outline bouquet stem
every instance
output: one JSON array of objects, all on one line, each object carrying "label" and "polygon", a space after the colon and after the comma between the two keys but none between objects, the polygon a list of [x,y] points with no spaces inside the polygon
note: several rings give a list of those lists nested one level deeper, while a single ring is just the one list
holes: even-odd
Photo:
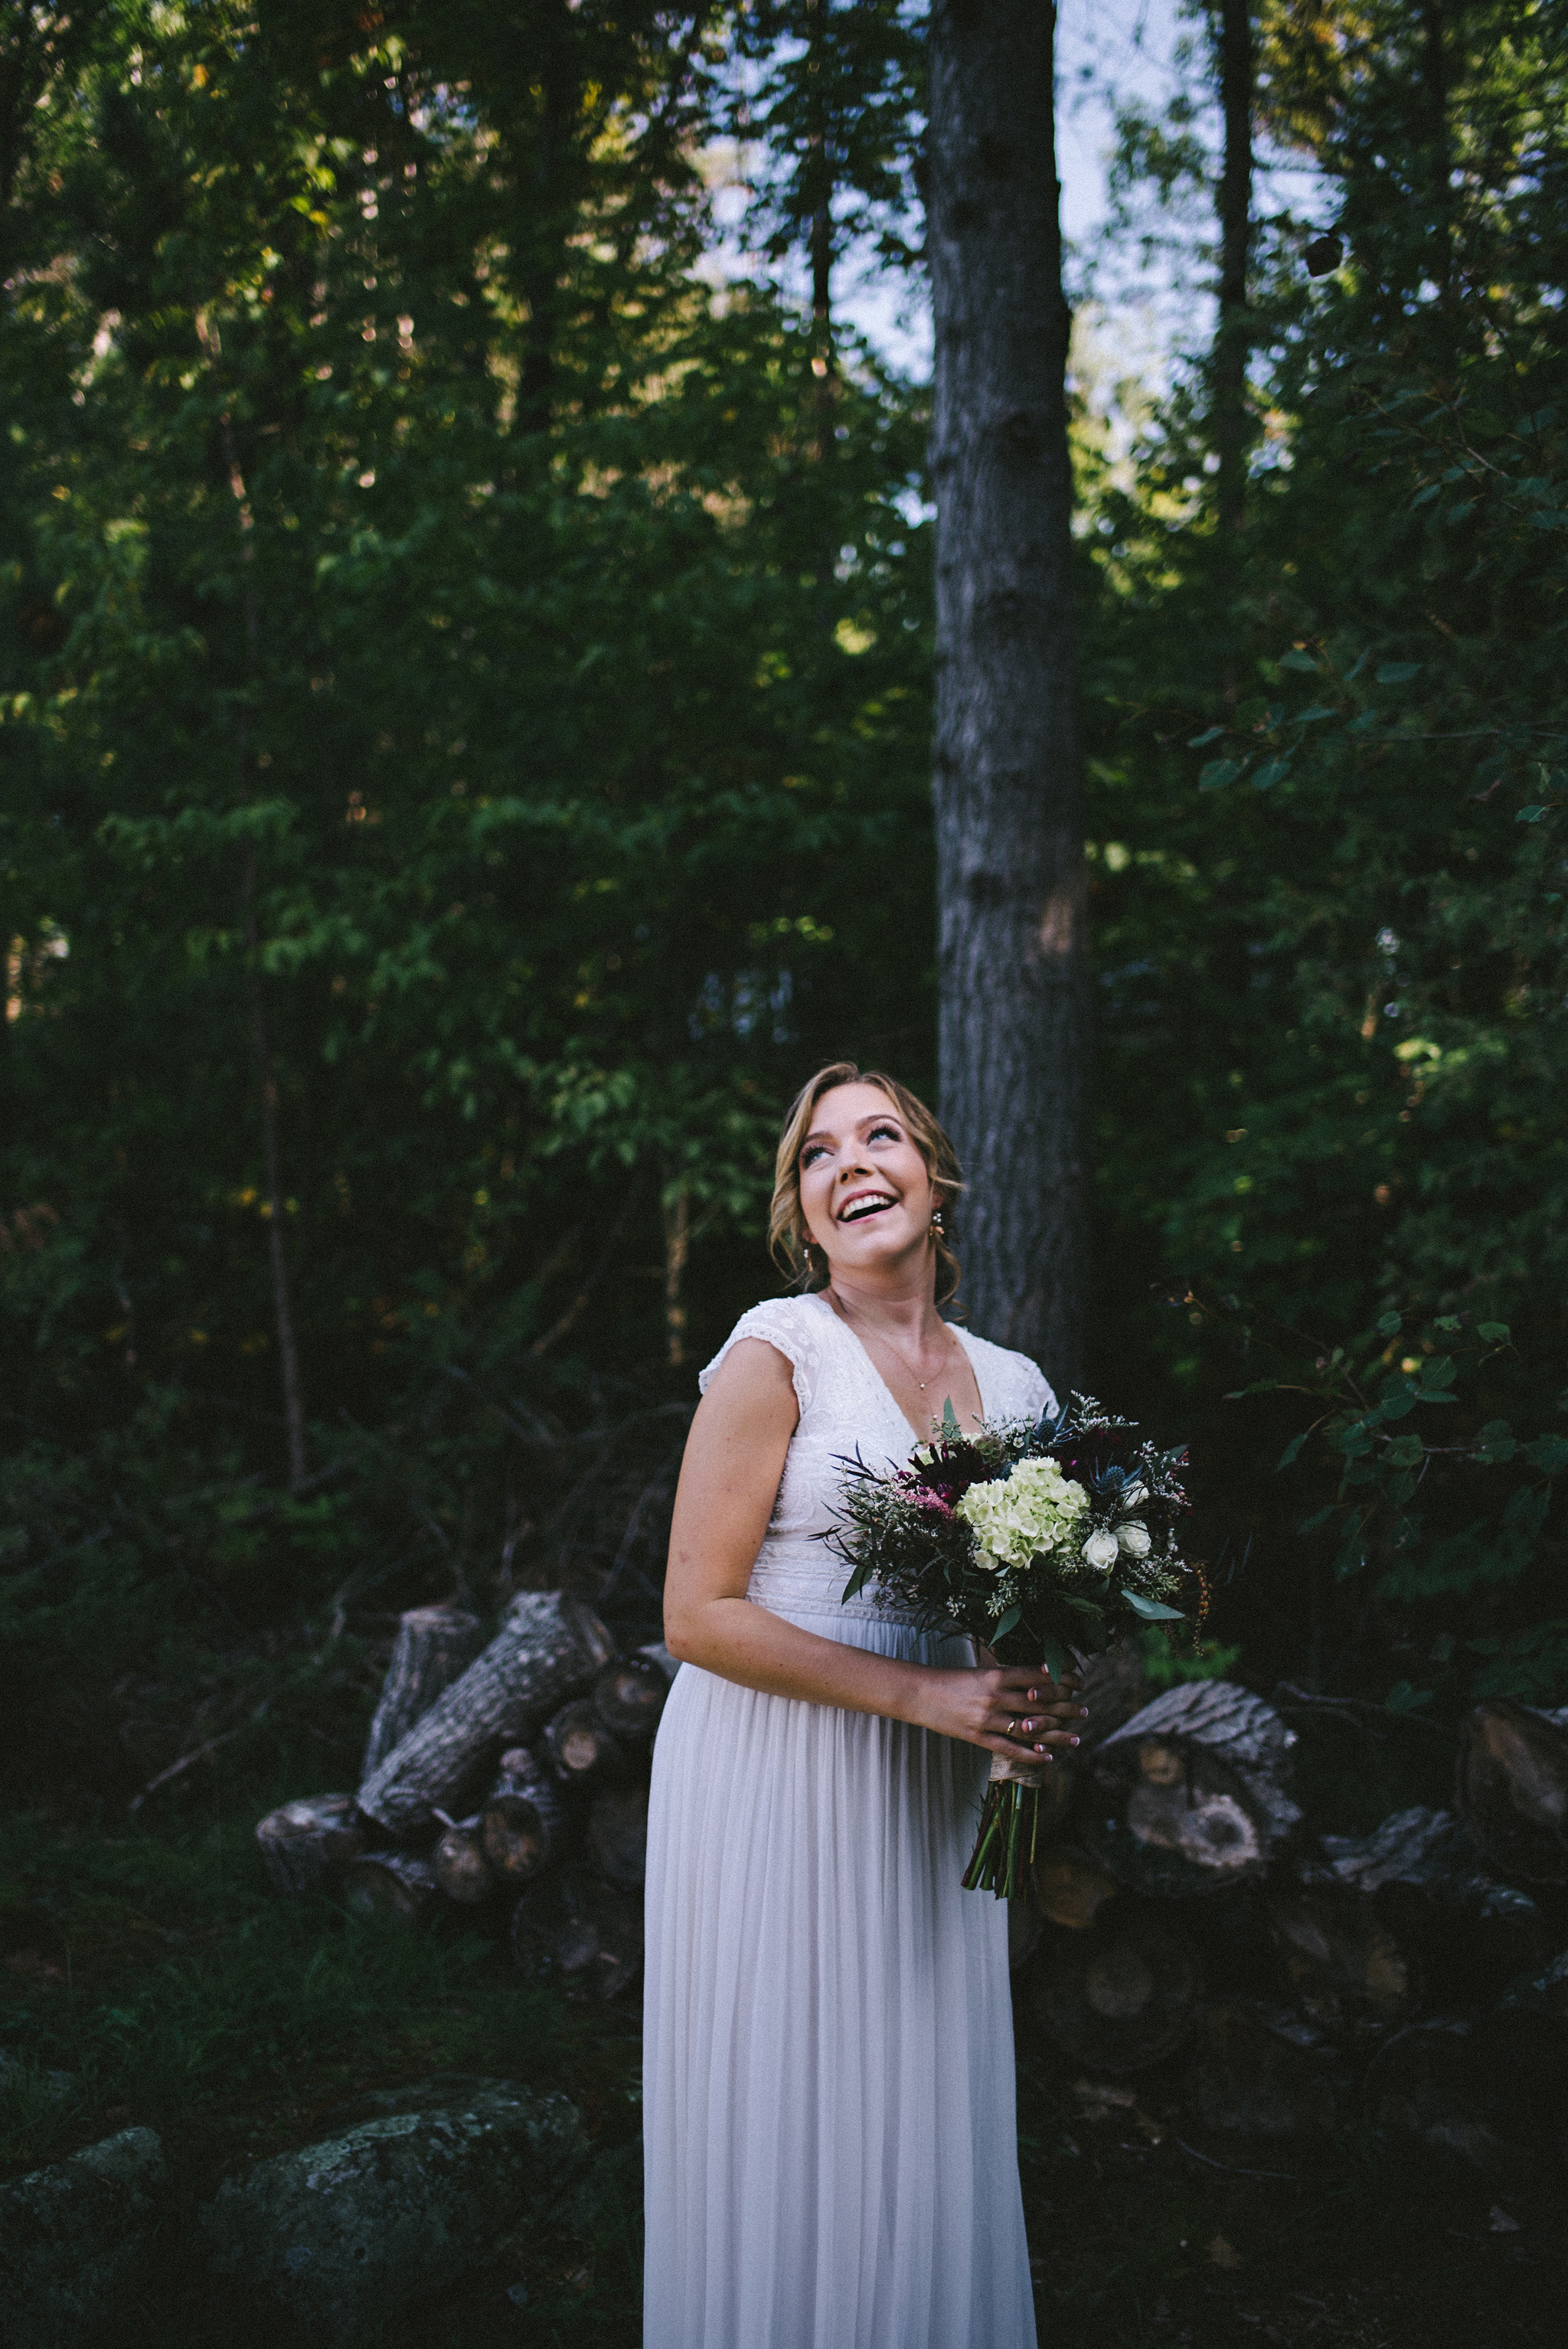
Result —
[{"label": "bouquet stem", "polygon": [[1027,1870],[1033,1866],[1038,1828],[1039,1792],[1047,1764],[1016,1764],[999,1755],[993,1760],[990,1779],[981,1814],[975,1847],[963,1881],[964,1889],[991,1891],[998,1899],[1012,1899],[1021,1891]]}]

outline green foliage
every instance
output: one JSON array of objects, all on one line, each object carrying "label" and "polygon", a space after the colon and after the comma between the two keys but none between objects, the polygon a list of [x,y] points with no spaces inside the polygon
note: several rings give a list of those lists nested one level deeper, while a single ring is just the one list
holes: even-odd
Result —
[{"label": "green foliage", "polygon": [[[1264,120],[1315,173],[1312,209],[1336,224],[1348,257],[1316,282],[1301,266],[1315,222],[1284,213],[1257,229],[1251,333],[1255,444],[1244,530],[1220,530],[1209,471],[1208,354],[1195,351],[1126,471],[1097,475],[1088,604],[1093,895],[1100,969],[1100,1324],[1115,1347],[1147,1281],[1247,1300],[1235,1321],[1295,1330],[1315,1408],[1333,1376],[1374,1383],[1339,1400],[1351,1452],[1334,1454],[1330,1514],[1300,1545],[1292,1527],[1315,1511],[1260,1495],[1255,1459],[1302,1431],[1284,1394],[1225,1406],[1235,1361],[1174,1315],[1156,1338],[1171,1386],[1140,1415],[1177,1407],[1219,1502],[1211,1522],[1226,1624],[1247,1625],[1250,1663],[1390,1685],[1401,1640],[1422,1638],[1429,1610],[1479,1636],[1504,1635],[1540,1607],[1562,1547],[1544,1440],[1568,1370],[1561,1257],[1568,1201],[1558,1106],[1568,1074],[1563,871],[1565,441],[1562,98],[1568,56],[1558,20],[1486,7],[1424,16],[1377,6],[1351,17],[1264,11]],[[1414,1352],[1440,1321],[1509,1325],[1513,1343],[1456,1391],[1429,1368],[1411,1384],[1370,1330],[1397,1306]],[[1202,149],[1144,157],[1156,186],[1201,168]],[[1480,1441],[1493,1420],[1516,1432],[1511,1463]],[[1439,1475],[1425,1440],[1465,1453]],[[1161,232],[1198,236],[1172,209]]]}]

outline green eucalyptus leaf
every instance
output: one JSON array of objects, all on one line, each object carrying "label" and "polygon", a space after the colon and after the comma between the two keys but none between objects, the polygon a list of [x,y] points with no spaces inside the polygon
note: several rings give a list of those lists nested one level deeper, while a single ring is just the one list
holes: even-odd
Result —
[{"label": "green eucalyptus leaf", "polygon": [[1122,1595],[1127,1604],[1139,1615],[1148,1621],[1179,1621],[1184,1619],[1181,1611],[1132,1590],[1125,1590]]}]

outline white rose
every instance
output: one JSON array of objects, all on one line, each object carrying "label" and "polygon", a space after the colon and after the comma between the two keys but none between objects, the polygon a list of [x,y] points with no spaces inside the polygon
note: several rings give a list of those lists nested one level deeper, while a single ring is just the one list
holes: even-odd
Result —
[{"label": "white rose", "polygon": [[1142,1506],[1148,1496],[1147,1488],[1140,1483],[1135,1482],[1123,1488],[1119,1497],[1121,1506],[1129,1509]]},{"label": "white rose", "polygon": [[1118,1539],[1112,1533],[1101,1530],[1091,1534],[1084,1543],[1083,1555],[1087,1562],[1097,1570],[1105,1571],[1114,1565],[1118,1555]]},{"label": "white rose", "polygon": [[1151,1546],[1151,1539],[1146,1526],[1140,1522],[1135,1522],[1119,1526],[1116,1538],[1121,1548],[1133,1557],[1141,1558],[1149,1555]]}]

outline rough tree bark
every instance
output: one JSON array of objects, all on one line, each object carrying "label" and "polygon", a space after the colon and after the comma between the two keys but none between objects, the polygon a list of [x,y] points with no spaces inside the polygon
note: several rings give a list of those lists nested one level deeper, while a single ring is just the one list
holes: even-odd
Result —
[{"label": "rough tree bark", "polygon": [[363,1851],[366,1837],[353,1795],[332,1793],[293,1800],[263,1818],[255,1830],[260,1852],[271,1879],[278,1890],[292,1895],[317,1889],[337,1874]]},{"label": "rough tree bark", "polygon": [[477,1616],[451,1607],[435,1606],[404,1611],[368,1735],[360,1776],[366,1782],[444,1690],[474,1661],[483,1644],[482,1628]]},{"label": "rough tree bark", "polygon": [[1223,127],[1223,152],[1217,205],[1221,239],[1217,331],[1213,359],[1212,440],[1219,460],[1218,498],[1221,526],[1229,533],[1239,531],[1244,520],[1249,429],[1246,403],[1248,349],[1248,279],[1251,241],[1254,46],[1250,0],[1219,0],[1214,33]]},{"label": "rough tree bark", "polygon": [[520,1738],[572,1688],[588,1682],[614,1652],[609,1636],[587,1607],[562,1593],[524,1593],[511,1604],[500,1631],[469,1669],[449,1687],[360,1788],[359,1806],[381,1826],[399,1833],[428,1824],[438,1807],[455,1815],[476,1773],[491,1760],[499,1744]]},{"label": "rough tree bark", "polygon": [[934,774],[937,843],[942,1105],[970,1184],[964,1207],[965,1299],[980,1331],[1037,1357],[1060,1392],[1080,1378],[1085,1279],[1084,1090],[1088,1018],[1081,769],[1077,699],[1065,378],[1070,321],[1062,289],[1053,99],[1054,9],[1035,0],[934,0],[931,26],[928,233],[935,333],[932,465],[936,502],[936,706]]}]

